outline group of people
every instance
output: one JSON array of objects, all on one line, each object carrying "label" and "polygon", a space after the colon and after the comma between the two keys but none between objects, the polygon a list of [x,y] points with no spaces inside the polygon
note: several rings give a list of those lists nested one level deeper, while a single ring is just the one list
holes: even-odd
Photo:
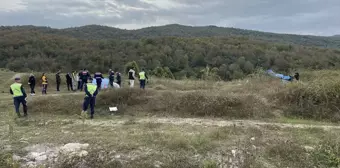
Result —
[{"label": "group of people", "polygon": [[[89,105],[91,109],[90,118],[93,119],[95,103],[96,96],[99,92],[102,86],[102,81],[104,78],[101,72],[96,72],[92,78],[88,70],[84,69],[77,73],[66,73],[66,81],[69,92],[71,90],[75,91],[76,83],[77,85],[77,89],[85,92],[85,97],[84,99],[82,113],[86,113]],[[14,82],[10,87],[10,93],[13,95],[15,110],[18,116],[21,117],[19,110],[20,104],[23,104],[24,116],[27,116],[27,103],[26,101],[27,95],[22,85],[20,77],[16,77]],[[119,72],[116,73],[110,69],[109,72],[109,82],[112,87],[120,87],[122,82],[121,75]],[[139,74],[140,88],[145,89],[146,82],[148,78],[143,68]],[[35,90],[36,80],[34,75],[30,74],[28,82],[31,90],[31,96],[35,95]],[[48,80],[44,72],[41,77],[42,85],[42,95],[47,94]],[[129,83],[130,87],[134,87],[135,76],[135,72],[134,68],[131,68],[128,73],[129,79]],[[57,91],[60,91],[61,78],[60,75],[61,71],[59,70],[56,74],[56,83]],[[96,79],[96,83],[92,82]],[[115,74],[116,76],[116,83],[115,80]]]}]

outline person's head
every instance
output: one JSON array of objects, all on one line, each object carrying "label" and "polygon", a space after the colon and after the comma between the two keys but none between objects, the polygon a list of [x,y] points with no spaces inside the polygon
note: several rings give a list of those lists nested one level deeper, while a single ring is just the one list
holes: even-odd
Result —
[{"label": "person's head", "polygon": [[61,73],[61,70],[58,70],[57,73]]},{"label": "person's head", "polygon": [[88,83],[92,83],[93,82],[93,78],[88,78]]},{"label": "person's head", "polygon": [[20,77],[15,77],[14,81],[17,83],[20,83],[21,80]]},{"label": "person's head", "polygon": [[143,67],[141,71],[145,71]]},{"label": "person's head", "polygon": [[45,73],[42,73],[42,76],[45,76]]},{"label": "person's head", "polygon": [[34,76],[33,73],[30,73],[30,77]]}]

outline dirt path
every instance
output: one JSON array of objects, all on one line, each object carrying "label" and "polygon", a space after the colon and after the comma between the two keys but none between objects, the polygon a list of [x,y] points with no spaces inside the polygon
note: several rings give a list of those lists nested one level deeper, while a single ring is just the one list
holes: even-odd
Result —
[{"label": "dirt path", "polygon": [[[87,125],[100,126],[106,127],[107,126],[117,126],[122,125],[128,122],[133,122],[138,124],[149,123],[171,124],[176,125],[182,125],[203,126],[207,126],[211,127],[213,126],[220,127],[231,126],[254,127],[272,126],[282,128],[320,128],[325,130],[336,129],[340,129],[340,126],[326,125],[322,125],[300,124],[295,124],[281,123],[267,122],[252,120],[228,120],[212,119],[190,118],[161,118],[151,117],[149,118],[139,118],[130,120],[126,119],[118,120],[107,121],[107,120],[102,121],[98,120],[88,120],[84,123]],[[77,125],[79,124],[83,124],[81,120],[77,120],[73,123]],[[70,120],[63,120],[66,121],[72,121]]]}]

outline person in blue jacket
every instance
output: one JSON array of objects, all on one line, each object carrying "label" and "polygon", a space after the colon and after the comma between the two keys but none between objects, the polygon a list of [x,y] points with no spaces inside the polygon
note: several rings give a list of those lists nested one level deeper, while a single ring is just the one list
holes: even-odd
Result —
[{"label": "person in blue jacket", "polygon": [[96,82],[98,90],[100,90],[101,89],[102,79],[104,79],[104,78],[101,72],[97,72],[94,74],[94,78],[96,79]]}]

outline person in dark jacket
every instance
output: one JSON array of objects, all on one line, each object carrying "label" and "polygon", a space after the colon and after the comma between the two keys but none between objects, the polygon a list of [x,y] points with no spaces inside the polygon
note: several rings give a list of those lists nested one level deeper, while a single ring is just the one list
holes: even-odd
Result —
[{"label": "person in dark jacket", "polygon": [[81,90],[82,80],[82,71],[81,69],[78,73],[78,85],[77,89],[80,90]]},{"label": "person in dark jacket", "polygon": [[104,78],[101,72],[96,72],[94,75],[94,79],[96,79],[96,82],[98,90],[100,90],[101,89],[102,79],[104,79]]},{"label": "person in dark jacket", "polygon": [[117,83],[121,88],[121,73],[117,72],[116,75],[117,73],[116,80],[117,78]]},{"label": "person in dark jacket", "polygon": [[71,74],[69,73],[67,73],[66,77],[66,81],[68,90],[69,92],[71,87],[71,91],[73,91],[72,78]]},{"label": "person in dark jacket", "polygon": [[60,73],[61,71],[59,70],[56,74],[56,78],[57,90],[59,93],[60,89],[61,80]]},{"label": "person in dark jacket", "polygon": [[299,80],[299,73],[295,73],[294,77],[298,82]]},{"label": "person in dark jacket", "polygon": [[98,89],[96,85],[92,83],[93,78],[89,78],[87,83],[84,88],[85,92],[85,96],[83,104],[83,109],[82,113],[85,113],[87,110],[89,105],[90,105],[91,111],[91,119],[93,119],[96,96],[98,93]]},{"label": "person in dark jacket", "polygon": [[29,77],[28,83],[30,87],[30,92],[31,90],[30,95],[33,96],[35,95],[35,89],[34,91],[35,88],[36,80],[33,74],[31,73]]},{"label": "person in dark jacket", "polygon": [[114,71],[111,71],[109,74],[109,82],[111,87],[113,87],[114,77],[115,74]]},{"label": "person in dark jacket", "polygon": [[80,89],[82,91],[84,87],[84,85],[86,85],[88,79],[91,77],[89,72],[85,69],[81,72],[81,79],[82,83]]},{"label": "person in dark jacket", "polygon": [[20,78],[18,77],[15,78],[15,83],[13,83],[10,87],[10,94],[12,94],[13,95],[15,110],[19,118],[20,117],[21,117],[19,110],[21,103],[23,106],[24,116],[27,116],[27,109],[26,98],[27,96],[25,91],[20,81]]}]

